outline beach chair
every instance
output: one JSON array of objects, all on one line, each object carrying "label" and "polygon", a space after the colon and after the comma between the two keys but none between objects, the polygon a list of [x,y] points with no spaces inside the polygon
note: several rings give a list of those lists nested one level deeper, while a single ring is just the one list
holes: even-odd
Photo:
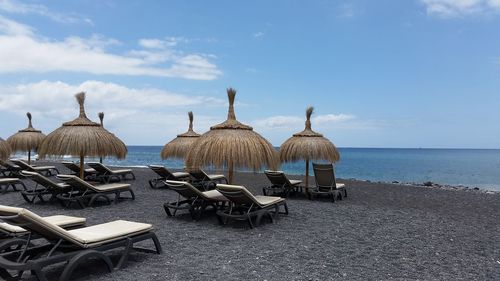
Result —
[{"label": "beach chair", "polygon": [[[93,185],[73,175],[58,175],[57,177],[70,186],[70,191],[62,193],[57,195],[57,199],[61,200],[62,205],[68,207],[73,203],[77,203],[81,208],[85,208],[85,202],[88,201],[87,206],[92,206],[95,201],[100,198],[105,199],[109,205],[111,201],[108,195],[114,195],[114,202],[117,203],[119,199],[128,199],[135,200],[135,195],[130,184],[120,183],[103,184],[99,185]],[[130,197],[122,197],[121,193],[126,192],[130,193]]]},{"label": "beach chair", "polygon": [[[66,168],[73,172],[73,175],[79,176],[80,174],[80,166],[77,164],[73,162],[68,161],[64,161],[62,162],[61,162]],[[88,179],[92,179],[96,177],[97,176],[97,172],[95,169],[91,168],[88,168],[84,169],[84,178]]]},{"label": "beach chair", "polygon": [[193,170],[189,171],[189,173],[194,180],[192,181],[193,185],[197,186],[201,186],[203,190],[208,190],[215,189],[217,183],[223,183],[227,184],[228,182],[227,178],[222,174],[208,174],[204,171],[201,169],[195,169],[197,170]]},{"label": "beach chair", "polygon": [[26,187],[24,183],[18,178],[0,178],[0,189],[2,193],[6,193],[9,187],[12,187],[14,191],[18,191],[18,190],[16,186],[19,185],[23,187],[23,190],[26,190]]},{"label": "beach chair", "polygon": [[336,182],[333,165],[331,164],[321,164],[313,163],[313,167],[315,178],[316,186],[309,191],[313,199],[317,195],[322,195],[331,196],[334,203],[336,198],[342,199],[342,190],[345,198],[347,196],[347,192],[345,186],[345,184]]},{"label": "beach chair", "polygon": [[11,159],[10,161],[21,168],[21,170],[25,170],[35,172],[42,174],[46,176],[53,176],[59,174],[59,173],[58,169],[54,166],[37,166],[31,165],[27,163],[20,159]]},{"label": "beach chair", "polygon": [[[174,216],[178,210],[188,210],[193,220],[198,220],[207,207],[211,206],[216,210],[225,205],[228,201],[218,190],[201,191],[189,183],[188,182],[167,180],[165,183],[170,189],[175,191],[179,194],[177,201],[164,203],[164,207],[165,211],[169,217]],[[170,209],[174,210],[173,215]]]},{"label": "beach chair", "polygon": [[26,171],[22,171],[21,174],[28,179],[35,183],[35,187],[31,189],[24,188],[26,189],[20,192],[27,203],[33,203],[37,197],[40,201],[45,202],[44,195],[50,195],[49,201],[56,199],[57,195],[62,193],[69,192],[69,185],[65,183],[60,182],[56,182],[38,173],[34,172]]},{"label": "beach chair", "polygon": [[[31,242],[31,238],[24,239],[12,238],[0,244],[0,277],[9,280],[19,280],[25,271],[29,271],[39,280],[48,280],[44,273],[45,267],[52,267],[57,265],[64,266],[59,280],[63,281],[72,280],[71,276],[74,270],[88,261],[98,262],[107,268],[110,273],[114,269],[120,269],[124,267],[130,254],[134,250],[160,254],[162,251],[161,246],[150,224],[121,220],[70,230],[66,230],[35,214],[26,209],[4,206],[0,206],[0,219],[10,224],[19,226],[40,237],[35,246]],[[134,247],[135,243],[152,239],[156,250],[142,249]],[[110,251],[121,254],[118,261],[114,266],[108,254]],[[1,250],[19,247],[20,250],[6,251]]]},{"label": "beach chair", "polygon": [[[70,229],[80,227],[86,224],[86,218],[77,217],[62,215],[53,215],[55,216],[42,217],[47,221],[60,227],[66,229]],[[30,233],[30,231],[22,227],[3,222],[0,222],[0,238],[4,239],[14,237],[21,237],[26,235]],[[0,239],[0,243],[5,240]]]},{"label": "beach chair", "polygon": [[190,177],[189,173],[183,172],[172,172],[167,169],[163,166],[159,165],[149,165],[149,168],[155,172],[160,177],[149,180],[149,184],[152,188],[156,188],[161,187],[157,185],[160,183],[164,186],[166,180],[186,180],[190,179]]},{"label": "beach chair", "polygon": [[2,170],[2,174],[7,177],[18,177],[20,176],[20,172],[22,169],[18,166],[11,163],[7,161],[0,160],[0,164],[3,168]]},{"label": "beach chair", "polygon": [[[256,195],[255,196],[243,186],[221,184],[217,184],[216,190],[217,190],[230,201],[229,207],[224,210],[217,211],[217,215],[221,224],[224,224],[228,219],[239,220],[243,220],[248,222],[251,229],[255,226],[252,221],[252,217],[256,217],[255,225],[258,226],[263,216],[268,216],[273,221],[278,218],[278,214],[288,214],[288,208],[285,199],[280,197]],[[284,212],[280,213],[279,209],[280,205],[284,207]]]},{"label": "beach chair", "polygon": [[135,180],[135,176],[132,170],[130,169],[124,169],[112,170],[106,166],[98,162],[90,162],[87,164],[97,172],[97,177],[98,177],[103,180],[103,182],[109,183],[112,179],[116,179],[119,181],[122,179],[126,179],[126,176],[129,175],[131,176],[133,180]]},{"label": "beach chair", "polygon": [[288,197],[291,192],[296,192],[300,190],[302,181],[298,180],[291,180],[287,177],[283,171],[279,171],[265,170],[265,174],[271,183],[271,185],[263,188],[263,195],[274,194],[281,194],[285,196],[283,197]]}]

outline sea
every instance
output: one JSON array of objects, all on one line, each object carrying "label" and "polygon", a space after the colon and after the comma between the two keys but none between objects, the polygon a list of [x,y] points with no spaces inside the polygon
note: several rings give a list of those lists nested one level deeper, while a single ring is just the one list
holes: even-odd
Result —
[{"label": "sea", "polygon": [[[443,185],[464,186],[471,188],[475,187],[486,190],[500,191],[500,149],[430,149],[424,148],[418,149],[410,148],[406,149],[396,148],[338,148],[342,159],[335,164],[336,177],[347,179],[354,179],[381,182],[418,183],[431,182]],[[105,158],[103,163],[115,166],[138,167],[145,167],[151,164],[160,164],[173,169],[180,169],[184,167],[184,161],[172,159],[161,160],[160,153],[162,146],[128,146],[128,154],[125,160],[118,160],[111,158]],[[305,175],[305,162],[283,163],[279,169],[290,175]],[[310,173],[313,174],[311,165]]]}]

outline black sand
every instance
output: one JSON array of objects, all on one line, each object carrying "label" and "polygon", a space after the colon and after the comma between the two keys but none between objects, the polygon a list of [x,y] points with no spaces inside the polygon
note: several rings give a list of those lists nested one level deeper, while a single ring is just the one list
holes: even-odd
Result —
[{"label": "black sand", "polygon": [[[63,214],[86,217],[89,225],[120,219],[151,223],[154,227],[165,252],[161,255],[133,253],[125,269],[108,274],[93,262],[75,274],[78,280],[212,280],[216,279],[235,280],[423,280],[500,280],[500,194],[486,194],[482,192],[468,190],[449,190],[389,184],[380,184],[357,181],[347,181],[348,199],[332,203],[328,200],[309,201],[302,196],[288,198],[290,214],[282,217],[274,224],[267,222],[251,231],[244,222],[220,226],[211,212],[196,223],[186,214],[168,218],[161,207],[165,201],[177,199],[173,191],[162,189],[153,191],[146,181],[155,174],[147,169],[134,169],[138,180],[130,181],[136,194],[136,200],[84,209],[65,209],[57,204],[27,204],[16,191],[0,195],[0,204],[24,207],[42,215]],[[268,184],[267,180],[262,174],[242,173],[235,177],[238,184],[243,184],[257,194],[261,194],[261,187]],[[61,272],[62,265],[48,270],[48,276],[54,281]],[[28,273],[25,280],[34,280]]]}]

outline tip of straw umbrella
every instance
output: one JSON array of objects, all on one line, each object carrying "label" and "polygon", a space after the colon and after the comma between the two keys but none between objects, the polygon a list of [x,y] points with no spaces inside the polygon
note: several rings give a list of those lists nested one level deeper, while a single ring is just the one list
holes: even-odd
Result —
[{"label": "tip of straw umbrella", "polygon": [[85,92],[80,92],[75,95],[76,98],[78,103],[79,103],[80,111],[79,117],[83,118],[87,118],[85,112],[84,106],[85,98]]},{"label": "tip of straw umbrella", "polygon": [[227,89],[227,93],[229,101],[228,120],[236,120],[234,109],[234,103],[236,92],[236,90],[230,87],[228,88]]},{"label": "tip of straw umbrella", "polygon": [[32,116],[30,112],[26,112],[28,113],[26,114],[29,121],[28,128],[32,128]]},{"label": "tip of straw umbrella", "polygon": [[307,129],[311,130],[311,123],[310,119],[314,109],[311,105],[310,107],[307,108],[306,113],[306,120],[305,124],[306,128]]},{"label": "tip of straw umbrella", "polygon": [[100,112],[99,111],[98,116],[100,120],[101,126],[103,126],[104,112]]},{"label": "tip of straw umbrella", "polygon": [[189,131],[192,131],[193,129],[193,122],[194,116],[193,118],[193,113],[191,110],[189,113],[188,111],[189,121]]}]

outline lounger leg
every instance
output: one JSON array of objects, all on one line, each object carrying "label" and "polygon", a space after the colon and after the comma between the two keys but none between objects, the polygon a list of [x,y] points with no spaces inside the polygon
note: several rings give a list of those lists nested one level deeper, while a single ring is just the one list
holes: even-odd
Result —
[{"label": "lounger leg", "polygon": [[[255,228],[254,227],[250,216],[248,216],[247,219],[247,221],[251,229]],[[260,219],[258,218],[257,217],[257,222],[260,223]]]},{"label": "lounger leg", "polygon": [[161,245],[155,233],[150,233],[152,234],[151,239],[152,239],[155,246],[155,247],[157,254],[161,254],[163,252],[162,249]]},{"label": "lounger leg", "polygon": [[344,189],[344,197],[347,197],[347,192],[345,188]]},{"label": "lounger leg", "polygon": [[101,252],[96,251],[92,250],[86,250],[74,256],[68,263],[64,269],[59,280],[64,281],[69,281],[72,273],[79,265],[85,261],[90,258],[97,258],[102,260],[107,267],[108,271],[111,272],[113,271],[113,266],[111,260],[105,255]]},{"label": "lounger leg", "polygon": [[164,203],[164,209],[168,217],[172,217],[173,216],[168,207],[168,203]]},{"label": "lounger leg", "polygon": [[129,254],[133,247],[133,243],[132,239],[128,238],[127,239],[127,243],[124,250],[123,249],[123,253],[115,269],[122,269],[127,261]]}]

